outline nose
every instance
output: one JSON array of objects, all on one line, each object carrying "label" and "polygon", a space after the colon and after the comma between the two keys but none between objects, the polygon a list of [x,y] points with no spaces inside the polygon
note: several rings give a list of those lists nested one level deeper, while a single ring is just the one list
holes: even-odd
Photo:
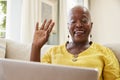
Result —
[{"label": "nose", "polygon": [[79,21],[77,21],[76,26],[77,27],[82,27],[83,26],[81,22]]}]

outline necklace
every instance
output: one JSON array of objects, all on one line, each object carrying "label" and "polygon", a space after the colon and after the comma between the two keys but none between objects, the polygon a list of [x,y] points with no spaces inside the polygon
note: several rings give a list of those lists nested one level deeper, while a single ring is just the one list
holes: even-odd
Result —
[{"label": "necklace", "polygon": [[74,54],[72,61],[75,62],[78,60],[78,54],[76,54],[75,56]]}]

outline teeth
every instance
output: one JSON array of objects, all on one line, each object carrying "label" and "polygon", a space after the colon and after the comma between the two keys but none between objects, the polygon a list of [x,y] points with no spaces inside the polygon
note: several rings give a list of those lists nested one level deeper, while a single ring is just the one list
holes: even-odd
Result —
[{"label": "teeth", "polygon": [[75,31],[75,33],[84,33],[84,31]]}]

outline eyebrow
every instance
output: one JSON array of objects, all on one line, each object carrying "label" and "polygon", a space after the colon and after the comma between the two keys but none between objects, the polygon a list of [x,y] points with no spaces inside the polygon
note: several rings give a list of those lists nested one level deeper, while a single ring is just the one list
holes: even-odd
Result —
[{"label": "eyebrow", "polygon": [[83,16],[88,17],[90,17],[85,14],[83,14]]}]

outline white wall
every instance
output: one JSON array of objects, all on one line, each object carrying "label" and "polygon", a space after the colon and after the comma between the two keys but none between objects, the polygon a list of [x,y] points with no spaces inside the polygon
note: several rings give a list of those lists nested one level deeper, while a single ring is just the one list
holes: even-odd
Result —
[{"label": "white wall", "polygon": [[94,41],[104,44],[107,43],[120,43],[120,0],[91,0],[90,5],[90,9],[92,17],[93,24],[92,35],[93,35],[92,38]]}]

